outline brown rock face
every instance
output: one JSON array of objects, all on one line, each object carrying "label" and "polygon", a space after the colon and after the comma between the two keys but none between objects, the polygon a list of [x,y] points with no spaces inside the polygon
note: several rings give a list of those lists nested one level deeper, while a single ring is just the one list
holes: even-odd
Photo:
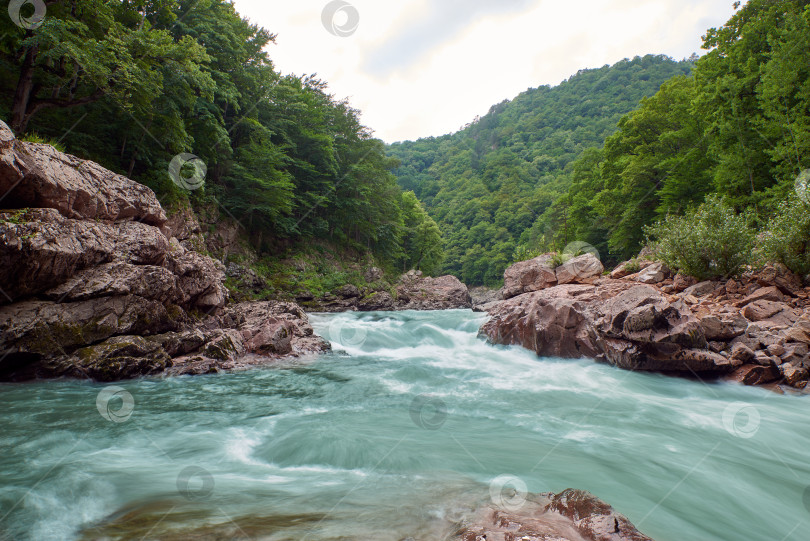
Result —
[{"label": "brown rock face", "polygon": [[[193,236],[200,229],[189,210],[165,228],[166,217],[151,190],[92,163],[59,153],[51,147],[18,142],[0,121],[0,192],[11,190],[2,203],[18,207],[39,205],[46,208],[21,208],[0,213],[0,380],[22,380],[39,377],[76,377],[107,381],[161,373],[201,373],[268,362],[281,357],[317,353],[330,347],[314,334],[305,315],[297,306],[284,303],[245,303],[223,310],[228,299],[223,263],[183,247],[176,238],[167,239],[164,231]],[[197,310],[193,319],[184,310]]]},{"label": "brown rock face", "polygon": [[2,204],[8,208],[50,208],[58,210],[65,217],[79,219],[95,219],[112,221],[135,220],[160,227],[166,220],[166,216],[153,192],[148,188],[123,176],[114,173],[93,162],[83,160],[60,152],[48,145],[24,142],[15,139],[13,134],[6,124],[0,121],[0,193],[7,194]]},{"label": "brown rock face", "polygon": [[429,310],[471,308],[472,303],[468,288],[456,277],[449,275],[434,278],[430,277],[424,277],[412,271],[403,275],[397,288],[397,309],[410,309]]},{"label": "brown rock face", "polygon": [[523,345],[541,355],[570,358],[587,357],[605,361],[626,369],[720,374],[732,370],[732,362],[723,356],[708,350],[703,328],[687,306],[681,302],[671,303],[653,287],[617,281],[603,281],[597,286],[575,285],[558,286],[538,292],[525,294],[497,304],[488,311],[493,317],[479,331],[494,343]]},{"label": "brown rock face", "polygon": [[586,253],[579,256],[572,258],[555,269],[557,284],[580,283],[590,283],[601,275],[604,270],[604,267],[597,257],[590,253]]},{"label": "brown rock face", "polygon": [[491,506],[482,509],[471,523],[463,526],[454,538],[463,541],[513,540],[538,541],[652,541],[652,539],[639,532],[626,517],[618,513],[609,505],[586,491],[568,489],[558,494],[547,493],[528,496],[525,503],[516,510],[507,510]]},{"label": "brown rock face", "polygon": [[756,276],[757,283],[762,286],[772,286],[776,287],[782,292],[789,295],[794,296],[797,291],[801,289],[802,285],[801,279],[782,265],[779,264],[775,265],[768,265],[761,270]]},{"label": "brown rock face", "polygon": [[550,263],[551,255],[542,255],[533,259],[516,263],[505,270],[504,277],[504,285],[502,291],[502,298],[507,299],[528,292],[541,290],[557,284],[557,278],[554,267]]},{"label": "brown rock face", "polygon": [[661,263],[653,263],[631,277],[636,281],[645,284],[656,284],[665,280],[669,272],[669,270]]}]

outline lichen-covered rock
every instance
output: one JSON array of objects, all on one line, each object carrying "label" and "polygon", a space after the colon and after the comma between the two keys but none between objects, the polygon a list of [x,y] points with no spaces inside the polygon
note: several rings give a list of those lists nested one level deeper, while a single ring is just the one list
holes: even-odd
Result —
[{"label": "lichen-covered rock", "polygon": [[156,227],[136,222],[110,224],[65,218],[53,209],[23,209],[0,213],[0,287],[5,294],[0,296],[0,303],[8,302],[43,292],[66,281],[83,269],[115,260],[141,265],[162,264],[169,247],[168,241]]},{"label": "lichen-covered rock", "polygon": [[196,252],[186,250],[175,243],[167,256],[163,265],[177,277],[177,283],[181,298],[179,304],[185,307],[193,307],[205,311],[212,311],[223,307],[228,297],[228,292],[223,283],[225,278],[223,265],[210,258]]},{"label": "lichen-covered rock", "polygon": [[0,379],[16,379],[15,374],[27,365],[54,358],[70,356],[76,349],[97,343],[117,335],[145,335],[177,330],[183,322],[179,308],[168,307],[159,302],[132,295],[100,298],[83,301],[58,304],[51,301],[26,301],[0,307],[0,367]]},{"label": "lichen-covered rock", "polygon": [[48,289],[63,282],[81,269],[111,261],[115,252],[115,236],[106,224],[66,219],[53,209],[24,209],[0,213],[0,288],[4,294],[0,294],[0,303],[10,302]]},{"label": "lichen-covered rock", "polygon": [[180,301],[177,285],[177,277],[166,268],[152,265],[135,265],[123,262],[113,262],[89,268],[79,272],[62,284],[45,292],[42,296],[50,300],[61,302],[71,302],[109,296],[121,296],[131,294],[166,303]]},{"label": "lichen-covered rock", "polygon": [[631,276],[632,280],[645,284],[656,284],[665,280],[669,271],[664,265],[663,263],[657,262],[648,266],[636,274]]},{"label": "lichen-covered rock", "polygon": [[167,217],[152,190],[141,184],[106,169],[96,163],[65,154],[48,145],[20,141],[14,139],[13,134],[6,124],[0,121],[0,193],[6,194],[3,204],[6,208],[22,208],[27,207],[55,209],[67,218],[105,220],[112,221],[135,220],[159,227],[165,223]]},{"label": "lichen-covered rock", "polygon": [[170,357],[159,345],[140,336],[116,336],[101,343],[78,349],[71,357],[62,357],[35,365],[38,377],[56,377],[63,376],[108,382],[161,373],[172,364]]}]

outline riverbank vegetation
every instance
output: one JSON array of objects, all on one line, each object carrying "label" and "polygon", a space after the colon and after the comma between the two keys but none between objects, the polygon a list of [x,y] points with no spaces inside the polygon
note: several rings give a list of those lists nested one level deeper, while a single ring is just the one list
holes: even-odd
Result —
[{"label": "riverbank vegetation", "polygon": [[[744,264],[755,264],[763,258],[783,263],[796,272],[807,275],[810,265],[808,258],[807,181],[796,181],[810,164],[810,2],[797,0],[753,0],[740,7],[724,27],[709,29],[704,37],[705,56],[680,64],[661,57],[646,57],[579,74],[557,87],[536,89],[493,108],[488,115],[455,135],[390,146],[389,153],[404,163],[397,173],[401,186],[415,190],[442,228],[449,245],[446,267],[471,283],[497,284],[503,267],[530,254],[561,249],[579,240],[593,245],[607,264],[634,257],[648,240],[644,228],[654,236],[674,227],[698,227],[673,218],[688,213],[687,221],[709,209],[693,210],[707,197],[720,197],[735,216],[750,215],[750,226],[759,233],[758,249],[745,251]],[[624,100],[644,97],[636,109],[618,119]],[[544,145],[556,150],[547,154]]]},{"label": "riverbank vegetation", "polygon": [[[283,75],[274,68],[270,51],[276,35],[243,19],[226,0],[162,0],[158,2],[108,2],[97,0],[49,3],[41,26],[27,30],[14,24],[10,17],[0,17],[0,113],[20,137],[57,143],[71,153],[97,162],[152,187],[166,207],[218,205],[223,217],[243,224],[256,251],[291,256],[312,240],[328,242],[341,252],[371,254],[380,264],[392,270],[415,267],[431,272],[443,244],[438,229],[416,199],[400,191],[391,172],[397,161],[386,156],[384,145],[359,121],[359,112],[330,93],[326,83],[314,76]],[[168,174],[171,161],[184,152],[198,157],[182,171],[179,183]],[[183,181],[196,170],[206,171],[202,188]]]}]

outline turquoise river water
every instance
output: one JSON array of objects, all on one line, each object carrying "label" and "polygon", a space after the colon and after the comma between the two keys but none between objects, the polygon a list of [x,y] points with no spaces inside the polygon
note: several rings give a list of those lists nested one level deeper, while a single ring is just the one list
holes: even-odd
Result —
[{"label": "turquoise river water", "polygon": [[592,362],[540,358],[517,347],[494,347],[476,337],[483,315],[460,311],[312,315],[315,330],[332,341],[334,353],[281,366],[226,374],[131,381],[111,386],[77,381],[53,381],[0,385],[0,540],[120,539],[423,540],[446,539],[455,524],[481,503],[519,505],[522,493],[586,489],[607,501],[657,541],[781,541],[810,539],[810,397],[784,396],[761,389],[628,372]]}]

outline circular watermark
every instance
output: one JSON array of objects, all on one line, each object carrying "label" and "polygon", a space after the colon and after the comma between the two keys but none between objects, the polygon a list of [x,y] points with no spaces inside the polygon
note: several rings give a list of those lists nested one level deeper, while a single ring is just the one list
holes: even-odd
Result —
[{"label": "circular watermark", "polygon": [[348,321],[338,316],[329,325],[328,333],[330,340],[338,343],[343,346],[360,347],[364,344],[367,338],[367,330],[363,327],[359,327],[355,325],[350,325]]},{"label": "circular watermark", "polygon": [[358,27],[360,18],[358,10],[351,4],[343,0],[333,0],[324,7],[321,16],[322,22],[325,29],[332,34],[339,37],[348,37],[355,33]]},{"label": "circular watermark", "polygon": [[723,425],[726,431],[736,437],[747,439],[751,438],[756,434],[759,429],[761,420],[759,411],[753,405],[741,402],[735,402],[727,406],[724,410],[722,416]]},{"label": "circular watermark", "polygon": [[[18,27],[28,30],[33,30],[38,28],[44,23],[46,12],[46,6],[43,0],[11,0],[8,5],[8,12],[11,19]],[[29,11],[27,15],[22,14]],[[33,7],[33,13],[30,12]]]},{"label": "circular watermark", "polygon": [[199,501],[209,499],[214,490],[214,477],[205,469],[198,466],[188,466],[181,471],[177,478],[176,484],[178,492],[184,497],[192,501]]},{"label": "circular watermark", "polygon": [[513,512],[518,511],[526,503],[527,489],[526,483],[518,477],[511,475],[505,474],[497,477],[490,483],[489,490],[492,503],[501,509],[506,511]]},{"label": "circular watermark", "polygon": [[796,193],[803,202],[810,205],[810,169],[804,169],[798,176],[795,182],[795,189]]},{"label": "circular watermark", "polygon": [[207,168],[206,164],[197,156],[189,153],[182,153],[177,155],[171,160],[168,170],[169,174],[176,185],[191,191],[201,188],[204,184]]},{"label": "circular watermark", "polygon": [[127,421],[134,411],[134,400],[131,394],[123,388],[118,386],[107,386],[98,393],[96,401],[97,408],[102,417],[111,422],[120,423]]},{"label": "circular watermark", "polygon": [[412,421],[419,427],[428,430],[438,430],[445,423],[447,416],[447,407],[445,402],[439,398],[427,395],[418,395],[412,400],[409,411]]},{"label": "circular watermark", "polygon": [[[570,243],[563,249],[562,254],[565,261],[569,261],[579,256],[589,254],[593,255],[598,260],[600,260],[600,255],[597,249],[589,243],[582,241],[575,241]],[[571,265],[573,271],[576,276],[580,276],[586,273],[590,270],[590,260],[584,259],[579,261],[573,261]]]}]

